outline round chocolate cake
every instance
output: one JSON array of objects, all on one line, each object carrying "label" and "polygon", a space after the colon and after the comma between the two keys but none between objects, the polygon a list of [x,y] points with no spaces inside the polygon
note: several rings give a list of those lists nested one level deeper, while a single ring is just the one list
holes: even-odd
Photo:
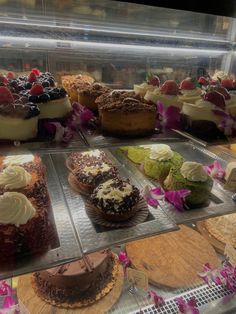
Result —
[{"label": "round chocolate cake", "polygon": [[83,259],[46,270],[34,273],[33,282],[33,287],[37,295],[44,300],[52,304],[64,307],[79,307],[91,304],[107,294],[112,288],[115,282],[116,270],[115,259],[110,250],[104,250],[86,255]]}]

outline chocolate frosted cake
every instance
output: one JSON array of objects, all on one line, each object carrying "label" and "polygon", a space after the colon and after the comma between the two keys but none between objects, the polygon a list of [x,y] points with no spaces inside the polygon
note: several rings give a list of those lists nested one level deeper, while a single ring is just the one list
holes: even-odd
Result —
[{"label": "chocolate frosted cake", "polygon": [[107,93],[111,93],[111,89],[103,85],[98,83],[95,83],[90,85],[88,84],[87,84],[81,87],[78,92],[78,99],[79,103],[93,111],[97,112],[98,108],[96,101],[95,103],[96,98]]},{"label": "chocolate frosted cake", "polygon": [[54,305],[65,307],[79,307],[91,304],[107,294],[112,288],[114,284],[116,272],[115,259],[110,250],[105,250],[86,255],[81,260],[46,270],[34,273],[33,280],[33,287],[38,296],[44,300]]},{"label": "chocolate frosted cake", "polygon": [[134,92],[118,91],[114,91],[112,92],[101,96],[97,98],[96,102],[98,106],[99,114],[101,125],[102,133],[115,136],[143,136],[154,132],[156,121],[156,104],[146,102],[140,95],[136,95]]},{"label": "chocolate frosted cake", "polygon": [[134,216],[137,210],[137,205],[140,200],[140,193],[137,187],[134,186],[129,183],[128,180],[122,180],[118,178],[113,178],[101,184],[96,188],[91,196],[91,201],[93,205],[95,210],[107,220],[110,221],[124,221]]}]

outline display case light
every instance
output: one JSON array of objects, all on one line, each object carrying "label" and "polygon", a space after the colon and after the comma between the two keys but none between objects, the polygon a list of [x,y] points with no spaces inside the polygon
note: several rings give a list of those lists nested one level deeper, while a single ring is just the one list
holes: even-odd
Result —
[{"label": "display case light", "polygon": [[231,52],[231,50],[213,49],[192,48],[184,47],[160,46],[137,45],[133,44],[125,44],[113,43],[101,42],[81,41],[63,40],[51,38],[42,38],[22,37],[4,36],[0,36],[0,46],[4,46],[7,44],[12,43],[12,47],[16,43],[24,43],[24,47],[29,47],[40,48],[45,45],[46,48],[76,48],[101,49],[105,49],[108,53],[110,49],[113,53],[115,49],[116,51],[137,52],[143,52],[147,53],[154,52],[168,52],[173,54],[178,53],[194,53],[206,55],[218,55],[225,54]]}]

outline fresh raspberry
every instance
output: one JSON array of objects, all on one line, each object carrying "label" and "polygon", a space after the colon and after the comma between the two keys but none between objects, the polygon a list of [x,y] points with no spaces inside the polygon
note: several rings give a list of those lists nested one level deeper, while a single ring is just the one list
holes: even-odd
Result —
[{"label": "fresh raspberry", "polygon": [[233,89],[234,88],[234,84],[233,80],[229,79],[223,79],[225,80],[221,80],[221,86],[222,86],[227,89]]},{"label": "fresh raspberry", "polygon": [[149,78],[147,82],[149,85],[155,86],[159,87],[160,85],[160,80],[158,76],[154,75],[150,77]]},{"label": "fresh raspberry", "polygon": [[15,73],[11,71],[7,73],[7,77],[10,81],[11,80],[15,78]]},{"label": "fresh raspberry", "polygon": [[181,82],[180,87],[180,89],[185,90],[192,90],[196,88],[196,87],[192,80],[190,79],[185,79]]},{"label": "fresh raspberry", "polygon": [[220,93],[215,91],[213,92],[209,92],[204,95],[204,100],[208,101],[212,103],[216,106],[222,109],[223,111],[225,108],[225,97]]},{"label": "fresh raspberry", "polygon": [[167,80],[167,82],[166,80],[162,86],[161,85],[160,91],[161,93],[169,95],[177,95],[179,91],[179,88],[176,82],[172,80]]},{"label": "fresh raspberry", "polygon": [[210,83],[208,81],[205,77],[201,77],[198,79],[198,83],[204,86],[206,86]]},{"label": "fresh raspberry", "polygon": [[34,67],[31,71],[31,73],[33,73],[37,76],[39,76],[41,73],[39,69],[35,68]]},{"label": "fresh raspberry", "polygon": [[37,81],[37,77],[36,77],[35,73],[31,72],[28,77],[28,81],[31,83],[36,82]]},{"label": "fresh raspberry", "polygon": [[0,86],[0,104],[10,104],[14,102],[14,98],[11,92],[8,88],[4,86]]},{"label": "fresh raspberry", "polygon": [[33,96],[36,96],[44,93],[44,90],[42,85],[38,83],[35,83],[30,90],[30,94]]},{"label": "fresh raspberry", "polygon": [[1,85],[7,85],[8,83],[8,81],[6,77],[2,75],[0,77],[0,81]]}]

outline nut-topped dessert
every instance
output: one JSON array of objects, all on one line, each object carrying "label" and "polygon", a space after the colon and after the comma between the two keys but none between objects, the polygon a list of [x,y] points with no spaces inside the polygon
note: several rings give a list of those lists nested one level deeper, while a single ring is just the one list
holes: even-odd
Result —
[{"label": "nut-topped dessert", "polygon": [[124,180],[117,178],[113,178],[99,185],[93,192],[91,196],[91,201],[94,206],[94,209],[108,221],[124,221],[134,216],[138,208],[137,204],[140,200],[140,193],[137,187],[130,184],[128,180]]},{"label": "nut-topped dessert", "polygon": [[96,98],[104,94],[112,92],[111,91],[111,89],[101,84],[97,83],[92,83],[94,84],[84,84],[78,91],[78,102],[84,106],[95,112],[99,111],[98,110],[98,107],[96,101],[95,103]]},{"label": "nut-topped dessert", "polygon": [[140,95],[136,95],[134,92],[118,91],[114,91],[108,94],[102,95],[95,100],[98,105],[99,115],[100,119],[102,132],[105,134],[122,137],[125,136],[144,136],[153,133],[155,129],[156,119],[156,104],[146,102]]},{"label": "nut-topped dessert", "polygon": [[8,88],[4,86],[0,86],[0,140],[28,140],[33,138],[37,136],[38,123],[38,119],[40,112],[39,107],[35,104],[30,102],[26,99],[17,95],[12,94]]}]

